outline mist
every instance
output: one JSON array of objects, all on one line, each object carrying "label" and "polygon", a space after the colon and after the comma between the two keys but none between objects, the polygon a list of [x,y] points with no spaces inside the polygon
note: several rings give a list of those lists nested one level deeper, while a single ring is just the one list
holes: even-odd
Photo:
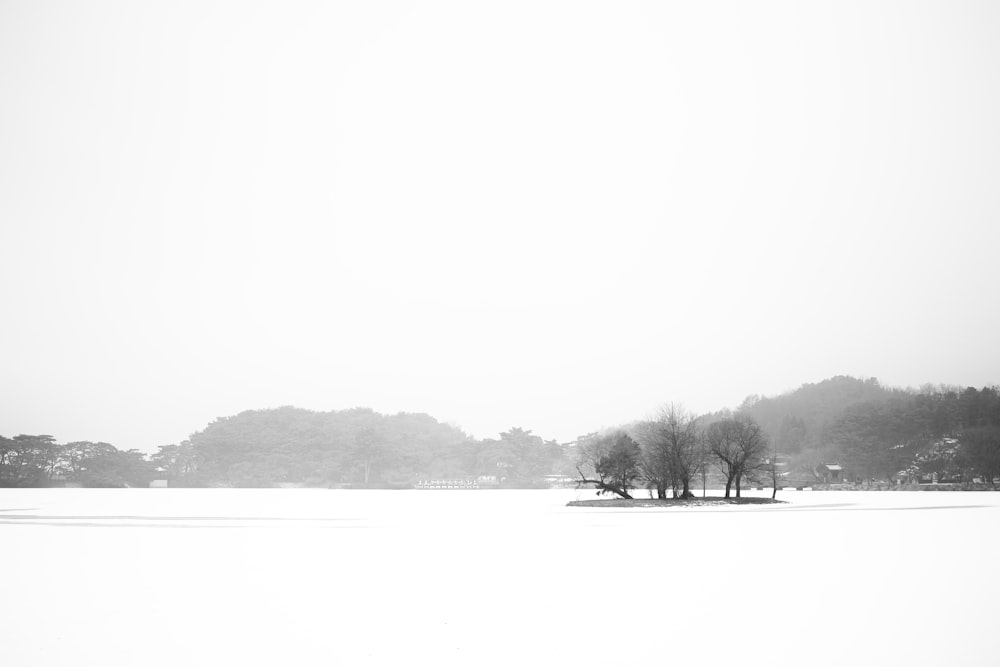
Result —
[{"label": "mist", "polygon": [[941,383],[981,386],[1000,380],[994,258],[998,237],[998,10],[987,3],[568,3],[194,3],[5,3],[0,10],[0,299],[5,325],[0,328],[0,433],[51,433],[61,440],[102,440],[148,452],[183,439],[217,417],[286,405],[324,411],[366,406],[383,413],[426,412],[481,439],[519,425],[560,441],[634,419],[674,399],[701,413],[739,404],[749,393],[771,395],[837,375],[873,376],[893,386]]}]

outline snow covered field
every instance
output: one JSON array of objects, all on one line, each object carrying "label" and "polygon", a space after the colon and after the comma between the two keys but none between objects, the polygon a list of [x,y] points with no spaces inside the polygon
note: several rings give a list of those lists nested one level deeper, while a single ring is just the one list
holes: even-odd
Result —
[{"label": "snow covered field", "polygon": [[1000,493],[864,492],[782,492],[789,505],[662,509],[565,508],[567,500],[595,497],[592,491],[433,491],[0,489],[0,567],[4,573],[0,625],[4,665],[420,665],[611,664],[1000,665],[995,638],[999,589]]}]

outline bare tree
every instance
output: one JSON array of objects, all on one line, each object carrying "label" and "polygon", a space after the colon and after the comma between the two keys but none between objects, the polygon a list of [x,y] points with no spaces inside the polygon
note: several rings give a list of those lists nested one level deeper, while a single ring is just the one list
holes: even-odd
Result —
[{"label": "bare tree", "polygon": [[761,427],[754,418],[746,414],[737,414],[735,420],[739,425],[737,432],[737,445],[740,463],[738,473],[735,479],[736,489],[736,497],[739,498],[741,493],[741,483],[743,479],[751,482],[755,481],[758,474],[763,469],[768,447],[766,435]]},{"label": "bare tree", "polygon": [[692,480],[701,469],[703,459],[697,427],[697,418],[681,406],[674,404],[663,407],[655,420],[647,423],[643,430],[645,443],[644,454],[644,471],[650,481],[657,484],[658,494],[663,488],[663,494],[659,497],[665,497],[665,490],[668,485],[672,490],[674,497],[689,498],[694,496],[690,489]]},{"label": "bare tree", "polygon": [[666,445],[666,440],[656,437],[659,432],[655,422],[649,421],[640,423],[633,427],[633,438],[639,444],[641,453],[640,462],[640,471],[650,490],[655,488],[658,499],[667,499],[667,490],[673,487],[672,481],[673,477],[669,449]]},{"label": "bare tree", "polygon": [[740,451],[737,444],[739,424],[733,418],[712,423],[707,429],[704,434],[708,450],[715,459],[726,481],[725,486],[725,497],[729,499],[733,484],[739,473],[740,465]]},{"label": "bare tree", "polygon": [[738,414],[732,418],[713,423],[706,429],[705,436],[709,450],[716,460],[726,480],[725,497],[729,498],[735,485],[736,497],[740,497],[742,480],[753,481],[762,468],[767,448],[766,436],[758,423],[747,414]]},{"label": "bare tree", "polygon": [[[581,477],[577,485],[592,484],[596,486],[599,494],[612,493],[626,499],[632,498],[629,491],[635,487],[636,482],[640,477],[640,465],[641,455],[639,447],[631,437],[622,430],[602,436],[592,436],[580,444],[580,456],[576,468]],[[595,477],[588,478],[585,469],[590,471]]]}]

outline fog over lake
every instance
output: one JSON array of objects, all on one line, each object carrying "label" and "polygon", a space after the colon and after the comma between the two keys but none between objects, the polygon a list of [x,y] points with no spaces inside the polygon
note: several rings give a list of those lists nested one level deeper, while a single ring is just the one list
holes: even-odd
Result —
[{"label": "fog over lake", "polygon": [[[0,667],[490,666],[603,667],[1000,665],[996,638],[1000,539],[1000,195],[1000,2],[650,2],[387,0],[213,0],[154,2],[0,1]],[[696,504],[704,483],[719,497],[764,484],[784,502]],[[579,482],[622,497],[622,506],[566,506],[596,493],[565,488]],[[628,505],[635,488],[654,488],[664,506]]]},{"label": "fog over lake", "polygon": [[992,573],[1000,538],[993,528],[1000,519],[1000,493],[866,492],[781,492],[788,505],[652,509],[567,508],[566,501],[595,497],[593,490],[448,491],[0,489],[0,564],[7,576],[0,616],[7,665],[121,664],[499,664],[723,664],[912,664],[994,665],[994,609],[1000,585]]}]

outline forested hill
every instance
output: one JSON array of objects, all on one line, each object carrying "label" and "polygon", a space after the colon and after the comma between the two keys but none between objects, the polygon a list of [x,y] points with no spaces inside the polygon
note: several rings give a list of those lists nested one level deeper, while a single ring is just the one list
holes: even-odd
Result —
[{"label": "forested hill", "polygon": [[425,414],[406,413],[383,415],[366,408],[324,412],[317,412],[291,407],[250,411],[216,421],[180,445],[163,447],[154,458],[172,480],[185,485],[271,486],[277,484],[335,485],[407,487],[422,478],[460,478],[488,475],[502,477],[505,485],[520,486],[542,485],[545,474],[565,472],[569,463],[567,448],[516,427],[500,435],[499,439],[475,440],[453,426],[443,424]]},{"label": "forested hill", "polygon": [[[905,471],[915,478],[933,474],[957,477],[995,465],[981,458],[991,457],[1000,424],[1000,392],[997,387],[971,388],[925,386],[918,391],[883,387],[877,380],[839,376],[772,398],[749,397],[740,408],[761,423],[779,453],[790,457],[798,471],[808,473],[820,462],[842,463],[848,477],[890,479]],[[986,443],[984,452],[979,452],[979,442]]]},{"label": "forested hill", "polygon": [[814,449],[823,446],[823,434],[828,426],[839,419],[848,408],[860,404],[876,405],[885,403],[894,397],[899,398],[910,396],[906,391],[884,387],[875,379],[864,380],[846,376],[839,376],[816,383],[808,383],[793,391],[775,397],[749,396],[737,410],[751,414],[761,425],[770,436],[781,452],[794,454],[806,449]]}]

